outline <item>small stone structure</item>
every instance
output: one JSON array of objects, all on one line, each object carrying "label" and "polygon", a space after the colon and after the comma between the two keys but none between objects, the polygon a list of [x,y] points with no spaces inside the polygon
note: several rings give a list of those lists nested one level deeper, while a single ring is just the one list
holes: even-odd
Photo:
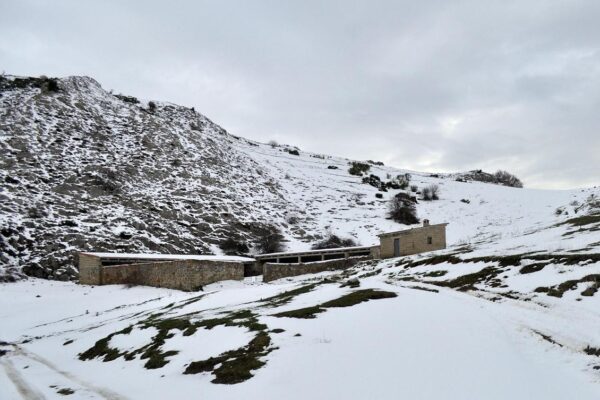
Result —
[{"label": "small stone structure", "polygon": [[84,253],[79,253],[80,283],[92,285],[121,284],[143,285],[191,291],[196,290],[207,284],[225,280],[243,280],[245,266],[255,263],[253,259],[240,257],[192,256],[140,254]]},{"label": "small stone structure", "polygon": [[446,229],[447,223],[430,225],[429,220],[425,219],[422,227],[380,234],[380,258],[384,259],[421,253],[435,250],[446,249]]},{"label": "small stone structure", "polygon": [[263,266],[263,281],[268,282],[286,277],[295,276],[312,273],[316,273],[334,270],[342,270],[353,266],[361,261],[371,259],[371,256],[359,256],[357,257],[353,257],[341,259],[336,259],[325,261],[320,261],[304,263],[265,263]]}]

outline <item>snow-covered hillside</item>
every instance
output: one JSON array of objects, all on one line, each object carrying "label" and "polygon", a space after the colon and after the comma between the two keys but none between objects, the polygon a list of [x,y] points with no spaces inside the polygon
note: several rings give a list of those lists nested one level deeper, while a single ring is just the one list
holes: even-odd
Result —
[{"label": "snow-covered hillside", "polygon": [[[439,201],[418,201],[417,214],[433,223],[448,222],[448,249],[421,255],[361,263],[346,271],[321,273],[263,283],[259,277],[210,285],[198,294],[146,287],[111,286],[93,287],[35,278],[0,285],[0,399],[153,399],[197,397],[211,399],[397,399],[599,399],[600,387],[600,188],[558,191],[522,189],[466,180],[460,175],[406,171],[372,163],[369,172],[384,181],[410,172],[412,186],[439,185]],[[0,80],[0,155],[2,187],[0,194],[0,269],[59,279],[76,277],[72,255],[78,250],[219,254],[219,244],[229,236],[255,245],[257,235],[271,223],[283,231],[288,250],[306,249],[329,231],[367,245],[376,243],[376,234],[405,227],[385,218],[389,200],[401,190],[381,191],[347,172],[350,160],[307,152],[284,145],[267,145],[232,136],[194,110],[165,103],[134,100],[109,94],[90,78],[75,77],[57,80],[58,92],[47,81],[29,80],[15,85],[13,77]]]},{"label": "snow-covered hillside", "polygon": [[[297,151],[291,146],[261,144],[231,135],[191,108],[111,94],[89,77],[72,77],[54,80],[30,78],[0,77],[0,109],[0,269],[63,280],[77,277],[74,254],[80,250],[203,254],[220,254],[219,245],[228,237],[253,246],[258,235],[274,225],[283,232],[288,250],[305,249],[330,231],[368,245],[376,242],[378,233],[404,228],[386,217],[388,202],[399,190],[389,190],[376,199],[377,189],[361,182],[361,178],[348,174],[348,159]],[[522,252],[536,250],[593,252],[599,243],[592,230],[564,236],[573,226],[561,222],[590,212],[585,201],[599,195],[599,189],[552,191],[518,189],[477,182],[459,182],[454,175],[430,174],[372,165],[369,172],[385,180],[408,172],[419,189],[432,183],[440,186],[441,200],[417,204],[418,215],[434,222],[449,222],[449,245],[474,245],[487,253]],[[561,215],[555,215],[557,208],[565,209]]]}]

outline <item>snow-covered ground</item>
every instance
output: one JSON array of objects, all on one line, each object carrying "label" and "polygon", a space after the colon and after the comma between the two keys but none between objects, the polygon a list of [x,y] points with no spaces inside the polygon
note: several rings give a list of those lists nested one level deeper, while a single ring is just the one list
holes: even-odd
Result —
[{"label": "snow-covered ground", "polygon": [[[0,399],[62,398],[60,388],[74,391],[70,398],[139,399],[186,398],[192,394],[209,399],[263,398],[268,399],[338,398],[489,399],[597,399],[600,395],[600,357],[584,353],[586,347],[600,348],[600,296],[579,296],[592,282],[583,283],[558,298],[533,291],[538,286],[548,286],[600,272],[600,260],[568,266],[550,263],[537,273],[518,273],[522,265],[505,267],[498,277],[504,285],[490,285],[488,281],[475,282],[475,287],[466,291],[434,284],[477,272],[498,262],[441,263],[410,266],[408,258],[361,264],[349,271],[296,277],[265,284],[256,278],[210,285],[200,294],[153,288],[116,286],[93,287],[34,279],[0,286],[0,340],[10,343],[1,347],[9,352],[0,358]],[[182,374],[191,362],[217,357],[224,352],[245,347],[257,332],[237,324],[200,328],[189,336],[179,329],[170,330],[161,351],[177,351],[162,368],[148,369],[139,354],[129,361],[122,356],[106,363],[101,357],[81,362],[78,355],[93,347],[97,341],[131,326],[131,332],[110,337],[109,346],[125,353],[155,342],[159,328],[147,325],[154,318],[158,321],[182,320],[200,322],[249,309],[270,339],[269,352],[257,358],[266,364],[249,372],[254,376],[237,384],[212,383],[215,373]],[[367,288],[395,293],[397,297],[377,299],[345,307],[326,307],[326,302]],[[280,313],[321,305],[321,311],[309,319],[274,316]],[[309,285],[315,286],[280,301],[269,297]],[[341,287],[343,283],[358,277],[359,288]],[[433,271],[449,271],[443,276],[427,277]],[[409,258],[414,261],[427,259],[422,256]]]}]

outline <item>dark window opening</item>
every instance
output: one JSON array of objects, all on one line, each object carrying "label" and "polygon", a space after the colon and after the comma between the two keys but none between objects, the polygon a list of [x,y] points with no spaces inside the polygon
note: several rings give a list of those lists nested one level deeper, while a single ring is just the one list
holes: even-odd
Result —
[{"label": "dark window opening", "polygon": [[427,237],[427,244],[432,244],[432,237]]},{"label": "dark window opening", "polygon": [[280,258],[279,261],[281,263],[297,263],[299,262],[299,258],[297,257],[287,257],[283,258]]},{"label": "dark window opening", "polygon": [[302,256],[301,258],[301,262],[308,262],[321,261],[321,255],[315,255],[313,256]]}]

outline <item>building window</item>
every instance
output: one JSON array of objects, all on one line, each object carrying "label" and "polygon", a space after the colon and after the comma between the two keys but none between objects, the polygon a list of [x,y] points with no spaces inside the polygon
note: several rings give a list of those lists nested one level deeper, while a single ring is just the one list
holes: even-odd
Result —
[{"label": "building window", "polygon": [[431,246],[432,242],[432,237],[427,237],[427,244],[430,244]]}]

